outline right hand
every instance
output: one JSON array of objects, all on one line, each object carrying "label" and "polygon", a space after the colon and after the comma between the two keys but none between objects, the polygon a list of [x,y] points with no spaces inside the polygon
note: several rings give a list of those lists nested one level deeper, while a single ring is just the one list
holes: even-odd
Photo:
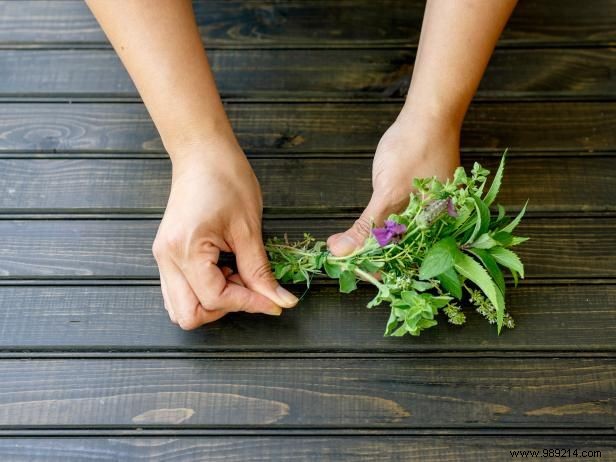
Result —
[{"label": "right hand", "polygon": [[[280,315],[283,308],[295,307],[299,299],[279,285],[273,275],[264,249],[261,232],[262,200],[258,182],[245,156],[236,141],[225,140],[191,148],[174,156],[172,185],[167,207],[153,245],[153,252],[159,267],[164,304],[172,321],[186,331],[214,321],[230,312],[239,311]],[[217,264],[221,251],[235,253],[239,273],[234,274],[230,268],[219,268]]]}]

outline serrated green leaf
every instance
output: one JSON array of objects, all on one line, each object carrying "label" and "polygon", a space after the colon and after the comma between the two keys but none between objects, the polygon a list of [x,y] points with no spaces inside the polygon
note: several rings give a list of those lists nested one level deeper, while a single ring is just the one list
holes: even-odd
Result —
[{"label": "serrated green leaf", "polygon": [[496,284],[503,294],[505,293],[505,284],[504,277],[496,261],[492,255],[488,251],[481,249],[474,249],[469,251],[476,256],[483,264],[486,269]]},{"label": "serrated green leaf", "polygon": [[510,233],[503,231],[498,231],[492,235],[493,239],[498,242],[498,244],[505,247],[511,244],[512,240],[512,236]]},{"label": "serrated green leaf", "polygon": [[457,272],[474,283],[480,288],[495,308],[497,313],[497,324],[499,334],[503,324],[505,305],[503,295],[487,272],[478,262],[468,255],[461,253],[454,266]]},{"label": "serrated green leaf", "polygon": [[474,241],[478,235],[485,233],[489,229],[490,221],[490,213],[488,208],[481,199],[474,195],[471,195],[475,205],[476,215],[476,220],[474,229],[471,235],[466,242],[466,244]]},{"label": "serrated green leaf", "polygon": [[339,280],[339,284],[340,292],[345,293],[349,293],[353,291],[357,288],[356,277],[352,271],[346,270],[340,274]]},{"label": "serrated green leaf", "polygon": [[511,241],[508,245],[508,247],[510,247],[518,245],[530,239],[531,238],[526,237],[512,236],[512,240]]},{"label": "serrated green leaf", "polygon": [[453,237],[447,237],[434,244],[428,252],[421,265],[419,273],[419,278],[425,280],[435,277],[453,267],[454,261],[459,252],[456,241]]},{"label": "serrated green leaf", "polygon": [[484,233],[479,236],[471,243],[471,247],[481,249],[488,249],[500,244],[488,234],[490,233]]},{"label": "serrated green leaf", "polygon": [[452,294],[456,298],[461,301],[462,297],[462,286],[459,278],[457,274],[453,267],[448,270],[444,272],[437,276],[438,280],[448,293]]},{"label": "serrated green leaf", "polygon": [[498,263],[520,274],[520,278],[524,278],[524,268],[522,263],[518,256],[513,252],[503,247],[495,247],[489,250],[490,253]]},{"label": "serrated green leaf", "polygon": [[501,158],[499,166],[488,191],[484,197],[483,200],[486,206],[490,206],[496,198],[500,189],[501,184],[503,176],[506,155],[508,150],[506,149]]},{"label": "serrated green leaf", "polygon": [[528,202],[528,199],[525,204],[517,216],[506,226],[501,229],[501,231],[512,233],[521,220],[525,213]]}]

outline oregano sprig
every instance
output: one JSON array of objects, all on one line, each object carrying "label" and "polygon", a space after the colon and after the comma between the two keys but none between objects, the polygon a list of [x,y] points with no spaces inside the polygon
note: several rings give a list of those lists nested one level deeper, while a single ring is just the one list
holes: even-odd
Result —
[{"label": "oregano sprig", "polygon": [[375,286],[377,293],[367,306],[371,308],[386,303],[390,306],[390,316],[385,329],[385,335],[400,336],[407,334],[419,335],[421,331],[437,324],[436,314],[441,310],[452,324],[461,325],[466,321],[466,316],[459,304],[466,294],[470,303],[491,323],[496,323],[499,334],[503,326],[512,328],[515,324],[505,306],[505,286],[503,270],[510,271],[516,286],[519,278],[524,278],[524,265],[511,248],[529,239],[512,234],[525,213],[527,202],[515,218],[509,220],[502,205],[497,205],[495,214],[490,209],[498,194],[502,182],[506,155],[505,151],[488,190],[484,193],[489,171],[476,162],[469,174],[461,167],[457,168],[452,179],[442,183],[435,177],[413,179],[414,192],[410,194],[408,206],[401,213],[389,215],[383,227],[375,227],[361,248],[344,257],[333,256],[327,249],[325,242],[317,240],[308,234],[299,242],[290,243],[287,238],[269,240],[266,246],[276,278],[284,282],[306,282],[309,288],[312,277],[325,275],[339,281],[340,292],[349,293],[356,289],[358,281],[363,280]]}]

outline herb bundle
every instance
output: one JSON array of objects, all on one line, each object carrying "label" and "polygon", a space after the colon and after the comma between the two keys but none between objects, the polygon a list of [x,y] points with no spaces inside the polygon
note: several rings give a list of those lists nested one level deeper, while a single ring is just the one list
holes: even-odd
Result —
[{"label": "herb bundle", "polygon": [[497,204],[497,213],[491,214],[489,207],[495,200],[502,182],[506,153],[505,152],[489,189],[484,193],[489,171],[475,162],[469,176],[462,167],[458,167],[452,179],[444,183],[435,178],[413,179],[414,191],[405,210],[389,216],[383,227],[373,227],[363,246],[347,256],[334,256],[327,250],[325,242],[316,240],[307,233],[301,242],[290,243],[285,239],[274,238],[268,241],[266,246],[276,278],[284,282],[306,282],[309,288],[313,276],[323,274],[339,280],[340,292],[349,293],[356,289],[358,280],[370,282],[379,290],[376,295],[368,304],[368,309],[384,303],[389,304],[391,312],[385,331],[385,336],[419,335],[422,330],[438,324],[435,317],[440,309],[452,324],[461,325],[467,319],[459,303],[466,293],[471,304],[491,323],[496,323],[499,334],[503,326],[514,327],[514,321],[506,310],[504,298],[505,288],[503,268],[510,272],[517,287],[518,278],[524,278],[524,267],[519,258],[510,248],[528,240],[512,234],[525,212],[526,204],[513,220],[506,217],[504,207]]}]

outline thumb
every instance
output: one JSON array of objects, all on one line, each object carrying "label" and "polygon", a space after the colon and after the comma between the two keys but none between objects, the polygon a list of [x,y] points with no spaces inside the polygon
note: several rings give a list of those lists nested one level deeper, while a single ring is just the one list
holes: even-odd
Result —
[{"label": "thumb", "polygon": [[368,205],[360,216],[347,231],[330,236],[327,241],[327,246],[331,253],[336,256],[345,256],[350,254],[356,249],[363,245],[367,237],[369,237],[373,223],[380,225],[385,218],[389,215],[387,208],[381,205],[381,201],[373,195]]},{"label": "thumb", "polygon": [[239,274],[246,287],[268,298],[281,307],[288,308],[295,306],[298,302],[298,298],[278,284],[273,274],[259,232],[259,237],[249,237],[239,240],[234,250],[235,252],[238,269]]}]

